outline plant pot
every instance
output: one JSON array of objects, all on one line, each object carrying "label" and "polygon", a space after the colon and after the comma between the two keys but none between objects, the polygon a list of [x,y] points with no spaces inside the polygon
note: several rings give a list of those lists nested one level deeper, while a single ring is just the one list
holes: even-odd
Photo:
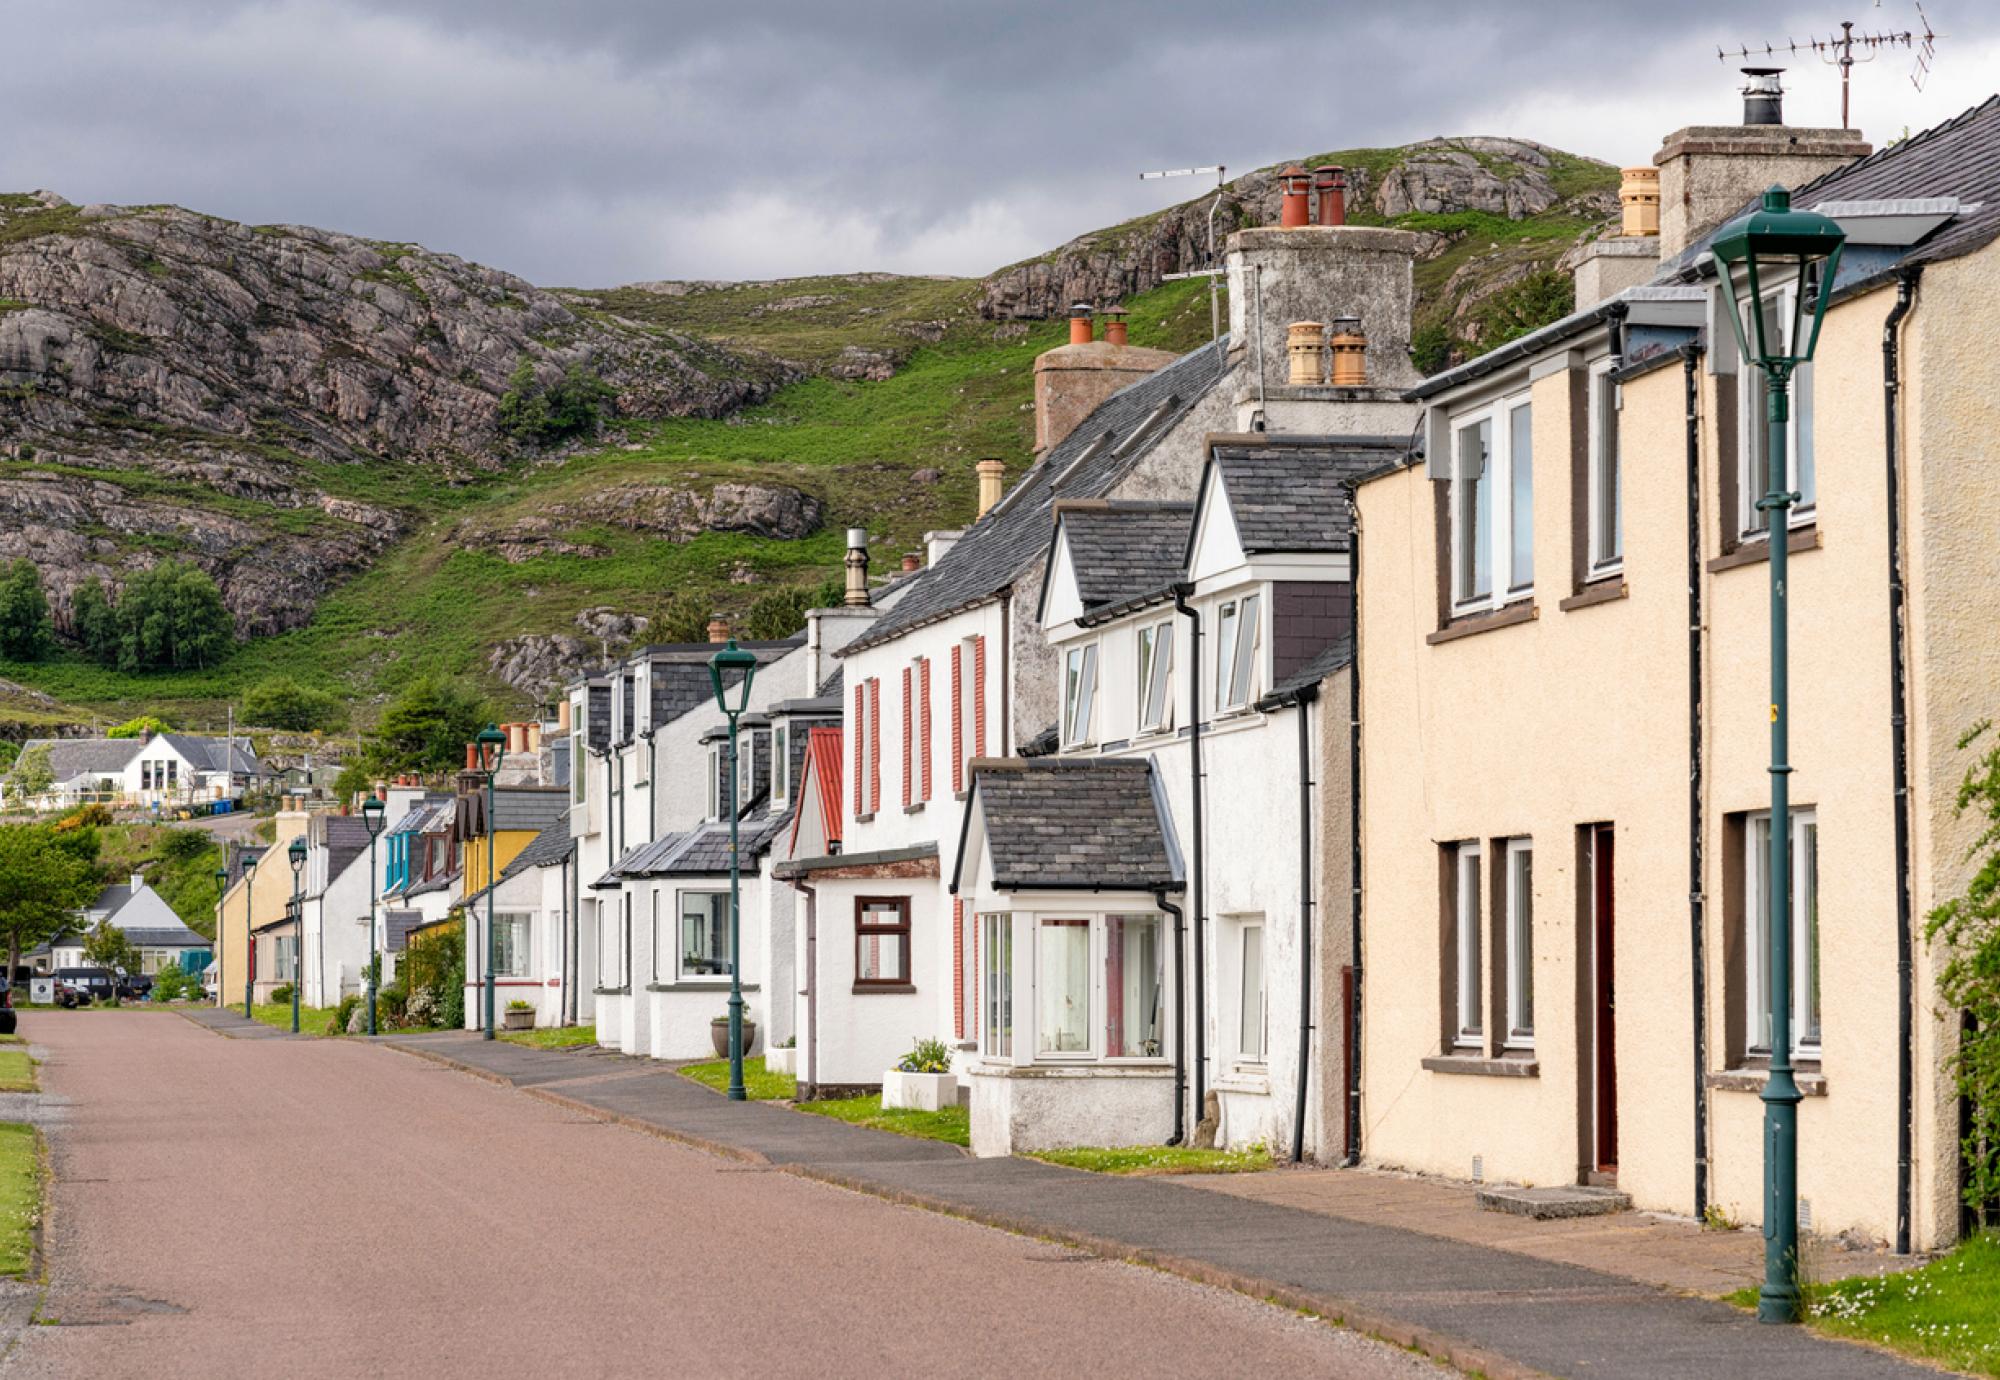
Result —
[{"label": "plant pot", "polygon": [[[728,1018],[714,1019],[711,1024],[712,1043],[718,1057],[727,1058],[730,1053]],[[753,1020],[746,1016],[742,1022],[742,1046],[746,1059],[755,1045],[757,1027]]]},{"label": "plant pot", "polygon": [[936,1111],[956,1105],[956,1075],[949,1073],[938,1074],[905,1072],[891,1069],[883,1075],[881,1104],[884,1109],[901,1108]]},{"label": "plant pot", "polygon": [[797,1070],[797,1048],[781,1048],[779,1049],[767,1049],[764,1055],[766,1070],[773,1073],[795,1074]]},{"label": "plant pot", "polygon": [[526,1031],[534,1028],[536,1012],[531,1010],[507,1010],[502,1013],[502,1028],[511,1031]]}]

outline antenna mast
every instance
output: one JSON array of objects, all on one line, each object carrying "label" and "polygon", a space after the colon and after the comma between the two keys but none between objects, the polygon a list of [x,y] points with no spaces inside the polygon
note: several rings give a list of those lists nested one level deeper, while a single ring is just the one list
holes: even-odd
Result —
[{"label": "antenna mast", "polygon": [[1162,275],[1163,281],[1175,281],[1201,277],[1209,278],[1212,343],[1219,342],[1220,327],[1218,278],[1223,271],[1216,258],[1215,241],[1215,218],[1224,194],[1226,169],[1224,164],[1198,167],[1144,172],[1138,175],[1142,181],[1212,174],[1216,177],[1215,195],[1210,205],[1207,219],[1208,233],[1207,262],[1204,268]]},{"label": "antenna mast", "polygon": [[1841,84],[1841,128],[1850,128],[1850,76],[1854,65],[1873,61],[1884,51],[1900,47],[1916,54],[1911,79],[1914,86],[1921,92],[1934,60],[1936,40],[1943,36],[1934,32],[1919,3],[1916,7],[1919,28],[1892,32],[1856,33],[1853,21],[1841,21],[1839,34],[1799,40],[1788,39],[1761,45],[1741,45],[1735,51],[1718,48],[1717,59],[1725,61],[1775,57],[1785,53],[1796,55],[1808,52],[1818,54],[1824,63],[1839,68]]}]

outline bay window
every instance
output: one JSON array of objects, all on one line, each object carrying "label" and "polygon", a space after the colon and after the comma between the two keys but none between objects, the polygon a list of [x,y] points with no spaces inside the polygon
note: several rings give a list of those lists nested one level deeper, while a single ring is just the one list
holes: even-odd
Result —
[{"label": "bay window", "polygon": [[[1738,369],[1739,423],[1740,432],[1737,511],[1739,535],[1746,540],[1760,538],[1768,533],[1768,513],[1756,506],[1772,488],[1768,418],[1769,387],[1765,372],[1743,360]],[[1800,495],[1789,514],[1794,526],[1812,523],[1816,506],[1816,477],[1813,447],[1812,364],[1800,365],[1791,378],[1789,418],[1786,424],[1786,473],[1782,478],[1785,488]],[[1796,285],[1770,293],[1757,306],[1763,317],[1764,339],[1788,354],[1792,347]],[[1749,319],[1750,303],[1743,306],[1746,335],[1755,341],[1755,324]],[[1810,331],[1810,317],[1798,326]]]},{"label": "bay window", "polygon": [[[1820,970],[1817,904],[1817,824],[1814,810],[1792,811],[1788,851],[1790,880],[1789,917],[1791,928],[1791,1033],[1794,1057],[1817,1059],[1821,1038]],[[1770,1052],[1772,1015],[1768,982],[1771,929],[1770,884],[1771,818],[1767,812],[1752,815],[1744,832],[1745,852],[1743,872],[1746,889],[1744,912],[1751,919],[1745,945],[1745,989],[1750,1053],[1767,1056]]]},{"label": "bay window", "polygon": [[1138,725],[1141,732],[1162,731],[1172,728],[1170,684],[1174,627],[1171,621],[1141,627],[1138,631]]},{"label": "bay window", "polygon": [[1614,572],[1622,566],[1622,470],[1618,418],[1622,400],[1620,386],[1612,379],[1609,359],[1594,367],[1589,374],[1587,413],[1589,466],[1588,475],[1588,574],[1593,577]]},{"label": "bay window", "polygon": [[1012,1027],[1013,990],[1012,915],[1003,913],[981,913],[978,940],[980,947],[983,995],[980,1051],[989,1057],[1010,1058],[1013,1052]]},{"label": "bay window", "polygon": [[1036,1055],[1088,1055],[1091,1042],[1090,920],[1086,918],[1041,917],[1037,926],[1037,1029]]},{"label": "bay window", "polygon": [[1064,664],[1064,700],[1062,738],[1064,746],[1075,746],[1090,742],[1097,673],[1098,646],[1093,644],[1067,649]]},{"label": "bay window", "polygon": [[697,981],[730,977],[732,970],[732,956],[729,944],[729,894],[722,891],[686,891],[679,895],[680,935],[679,977],[683,980]]},{"label": "bay window", "polygon": [[1260,596],[1253,594],[1225,601],[1219,606],[1216,636],[1216,667],[1215,700],[1218,710],[1241,708],[1249,702],[1255,678],[1254,672],[1261,641]]},{"label": "bay window", "polygon": [[1525,394],[1502,400],[1458,423],[1453,430],[1449,516],[1454,613],[1479,612],[1533,592],[1533,471],[1532,408]]},{"label": "bay window", "polygon": [[1164,947],[1161,941],[1161,917],[1153,914],[1107,916],[1105,922],[1105,1027],[1104,1058],[1158,1058],[1163,1053]]}]

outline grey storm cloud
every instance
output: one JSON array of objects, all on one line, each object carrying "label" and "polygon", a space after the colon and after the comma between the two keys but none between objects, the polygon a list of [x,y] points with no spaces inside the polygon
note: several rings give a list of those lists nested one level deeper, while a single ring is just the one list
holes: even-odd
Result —
[{"label": "grey storm cloud", "polygon": [[[1732,120],[1734,74],[1715,46],[1811,33],[1827,24],[1818,8],[1685,0],[1672,6],[1587,3],[1490,4],[1133,0],[852,0],[683,3],[679,0],[283,0],[99,0],[70,6],[0,0],[9,52],[8,138],[0,142],[0,189],[53,188],[74,200],[176,203],[238,219],[323,225],[455,252],[550,284],[599,285],[660,277],[765,277],[862,269],[976,274],[1199,190],[1138,182],[1139,170],[1220,161],[1239,171],[1310,152],[1470,133],[1526,136],[1616,163],[1643,160],[1671,127]],[[1930,90],[1915,92],[1900,52],[1859,71],[1858,122],[1878,142],[1947,117],[1979,99],[2000,54],[2000,20],[1961,0],[1937,0],[1930,17],[1949,36]],[[1838,92],[1831,71],[1809,57],[1793,64],[1793,122],[1834,124]],[[1915,21],[1910,0],[1856,9],[1873,29]]]}]

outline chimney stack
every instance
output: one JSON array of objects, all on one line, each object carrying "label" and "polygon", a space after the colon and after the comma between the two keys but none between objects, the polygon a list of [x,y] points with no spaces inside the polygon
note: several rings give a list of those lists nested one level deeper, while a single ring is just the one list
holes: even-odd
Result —
[{"label": "chimney stack", "polygon": [[1103,314],[1107,317],[1104,338],[1107,343],[1118,346],[1124,346],[1128,344],[1126,312],[1122,305],[1105,308]]},{"label": "chimney stack", "polygon": [[1282,195],[1280,226],[1286,229],[1304,227],[1310,223],[1308,204],[1311,178],[1297,163],[1287,167],[1279,176]]},{"label": "chimney stack", "polygon": [[1339,165],[1324,165],[1314,170],[1314,187],[1317,194],[1317,223],[1322,226],[1341,226],[1345,224],[1345,202],[1346,182],[1344,168]]},{"label": "chimney stack", "polygon": [[977,462],[975,469],[978,479],[978,516],[983,517],[1002,497],[1005,462],[996,458],[986,458]]},{"label": "chimney stack", "polygon": [[867,550],[867,534],[864,528],[849,528],[847,534],[847,550],[845,558],[846,585],[843,605],[850,607],[867,607],[870,603],[868,580],[869,560]]},{"label": "chimney stack", "polygon": [[1343,315],[1333,322],[1333,334],[1329,342],[1331,351],[1331,385],[1338,388],[1362,388],[1367,386],[1366,339],[1359,317]]},{"label": "chimney stack", "polygon": [[706,630],[708,641],[712,644],[720,644],[728,642],[731,637],[731,625],[727,620],[718,616],[713,618],[707,623]]},{"label": "chimney stack", "polygon": [[1748,126],[1782,126],[1782,89],[1780,78],[1784,68],[1747,67],[1740,70],[1747,79],[1743,90],[1743,125]]},{"label": "chimney stack", "polygon": [[1322,354],[1325,345],[1324,324],[1317,321],[1291,322],[1287,328],[1288,384],[1294,387],[1313,387],[1323,383]]},{"label": "chimney stack", "polygon": [[1622,215],[1621,234],[1627,237],[1658,236],[1660,221],[1660,190],[1658,169],[1651,167],[1633,167],[1622,170],[1619,194]]},{"label": "chimney stack", "polygon": [[1094,338],[1092,311],[1090,304],[1078,303],[1071,306],[1069,345],[1091,344]]}]

